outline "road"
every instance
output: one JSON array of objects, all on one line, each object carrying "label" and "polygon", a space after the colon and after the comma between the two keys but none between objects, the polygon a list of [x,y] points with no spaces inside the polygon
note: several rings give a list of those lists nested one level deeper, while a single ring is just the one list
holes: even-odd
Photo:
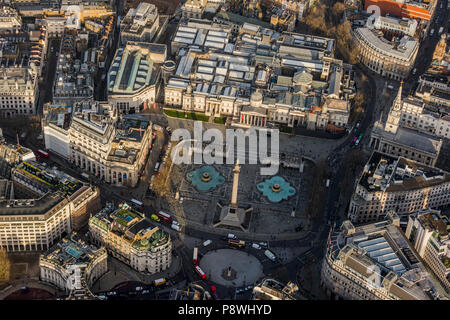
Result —
[{"label": "road", "polygon": [[[438,33],[440,27],[443,27],[443,33],[445,34],[448,30],[448,9],[447,11],[448,0],[440,0],[437,5],[436,12],[429,28],[428,29],[428,33],[424,40],[421,42],[414,66],[412,71],[416,70],[415,75],[413,71],[405,81],[403,87],[403,94],[413,94],[418,85],[417,80],[429,67],[432,60],[434,50],[441,37]],[[433,35],[431,35],[431,30],[434,30]]]}]

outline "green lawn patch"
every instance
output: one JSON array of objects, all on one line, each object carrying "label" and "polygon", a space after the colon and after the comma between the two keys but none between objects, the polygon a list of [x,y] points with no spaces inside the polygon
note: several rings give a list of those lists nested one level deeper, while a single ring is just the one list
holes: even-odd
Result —
[{"label": "green lawn patch", "polygon": [[208,122],[209,118],[209,117],[205,115],[200,113],[190,112],[181,111],[170,109],[164,109],[164,113],[169,116],[179,118],[185,119],[196,120],[206,122]]},{"label": "green lawn patch", "polygon": [[293,129],[292,127],[282,126],[279,128],[280,132],[286,133],[290,133],[288,134],[292,133]]},{"label": "green lawn patch", "polygon": [[221,124],[225,124],[226,120],[226,117],[215,117],[214,119],[214,123]]}]

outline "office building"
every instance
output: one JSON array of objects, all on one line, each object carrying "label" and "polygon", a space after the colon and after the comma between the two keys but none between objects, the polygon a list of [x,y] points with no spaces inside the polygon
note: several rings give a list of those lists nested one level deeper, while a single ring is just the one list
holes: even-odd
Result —
[{"label": "office building", "polygon": [[166,270],[170,267],[172,259],[172,242],[169,234],[154,225],[141,213],[126,204],[121,204],[117,210],[110,202],[98,213],[90,218],[89,225],[89,229],[91,240],[95,243],[106,247],[107,251],[114,257],[140,272],[146,272],[152,274]]},{"label": "office building", "polygon": [[329,240],[321,271],[321,285],[326,291],[329,296],[335,299],[356,300],[424,300],[445,299],[445,293],[425,267],[420,258],[399,228],[399,217],[392,211],[384,221],[359,226],[355,226],[349,221],[344,221],[340,229],[330,230]]}]

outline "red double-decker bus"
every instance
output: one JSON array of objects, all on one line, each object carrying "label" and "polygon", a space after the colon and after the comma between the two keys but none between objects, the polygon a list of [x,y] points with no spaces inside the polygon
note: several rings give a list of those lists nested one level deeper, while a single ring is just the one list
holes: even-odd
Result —
[{"label": "red double-decker bus", "polygon": [[49,157],[49,153],[46,152],[40,149],[39,148],[36,152],[38,156],[38,158],[43,158],[48,159]]},{"label": "red double-decker bus", "polygon": [[202,280],[207,280],[206,274],[203,271],[197,264],[195,267],[194,267],[197,273],[198,273]]},{"label": "red double-decker bus", "polygon": [[172,223],[172,217],[168,214],[160,210],[156,214],[159,218],[169,223]]}]

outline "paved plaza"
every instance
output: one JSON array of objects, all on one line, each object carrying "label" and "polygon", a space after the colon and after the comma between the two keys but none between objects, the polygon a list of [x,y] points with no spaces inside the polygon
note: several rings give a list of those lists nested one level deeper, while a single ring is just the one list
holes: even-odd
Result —
[{"label": "paved plaza", "polygon": [[[246,252],[235,249],[220,249],[207,252],[200,261],[200,266],[210,280],[220,285],[238,287],[253,284],[263,276],[263,267],[257,258]],[[231,267],[231,279],[227,281],[227,273],[229,267]]]},{"label": "paved plaza", "polygon": [[[273,203],[257,188],[258,184],[272,178],[261,174],[259,165],[242,164],[239,178],[238,201],[240,207],[253,207],[253,212],[250,222],[249,231],[256,233],[278,234],[286,232],[295,232],[296,227],[307,224],[306,211],[309,193],[308,185],[310,185],[312,179],[311,175],[313,164],[305,160],[303,174],[297,168],[285,168],[281,166],[277,175],[283,178],[295,191],[294,195],[278,203]],[[173,165],[170,180],[171,192],[161,202],[162,207],[174,213],[177,217],[209,226],[213,225],[214,217],[218,210],[217,203],[228,205],[231,199],[233,175],[233,165],[212,165],[219,173],[225,182],[208,191],[199,191],[187,177],[191,173],[203,167],[203,165],[189,165]],[[178,200],[174,198],[178,195]]]}]

